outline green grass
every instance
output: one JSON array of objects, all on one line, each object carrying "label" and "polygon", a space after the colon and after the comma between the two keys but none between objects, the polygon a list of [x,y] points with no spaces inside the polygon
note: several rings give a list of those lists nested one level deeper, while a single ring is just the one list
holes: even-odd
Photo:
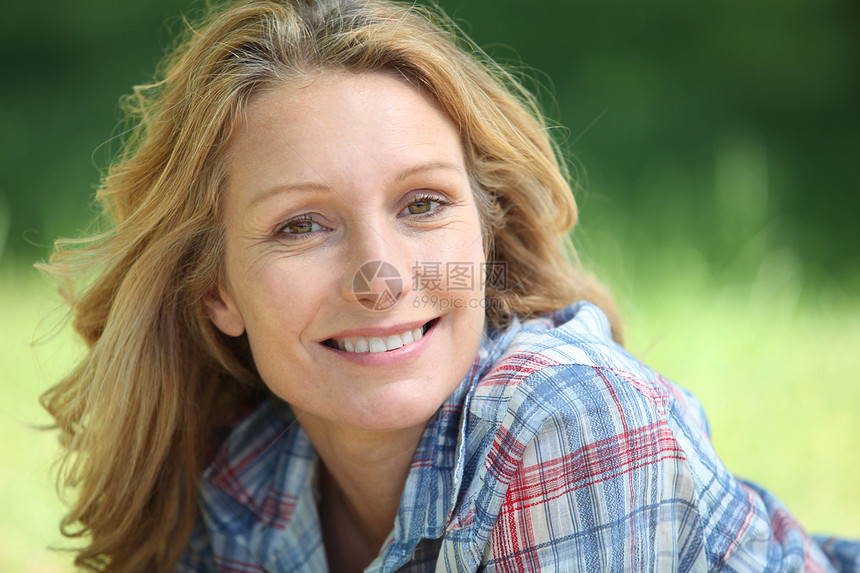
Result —
[{"label": "green grass", "polygon": [[42,345],[32,345],[38,330],[42,334],[50,331],[48,325],[63,318],[51,291],[34,272],[16,273],[4,268],[0,281],[0,311],[3,327],[0,331],[0,391],[3,397],[0,407],[0,533],[0,571],[18,573],[56,573],[72,570],[69,555],[46,550],[48,546],[67,546],[59,532],[59,521],[63,513],[63,507],[55,492],[52,466],[55,459],[57,441],[55,433],[37,430],[51,421],[38,404],[38,396],[52,384],[74,359],[74,347],[67,332]]},{"label": "green grass", "polygon": [[649,365],[693,392],[703,405],[711,423],[713,442],[724,463],[733,473],[763,485],[783,501],[808,531],[860,538],[860,382],[860,304],[856,301],[831,306],[824,301],[795,306],[793,296],[784,293],[757,300],[742,289],[728,289],[703,301],[697,292],[675,286],[661,291],[653,305],[632,316],[628,347]]},{"label": "green grass", "polygon": [[[860,400],[860,302],[857,297],[821,290],[814,296],[802,295],[797,279],[770,267],[747,282],[723,280],[718,287],[706,264],[678,250],[662,267],[629,270],[616,282],[627,321],[627,346],[650,365],[697,394],[709,415],[716,447],[726,465],[735,473],[758,482],[780,497],[810,531],[860,537]],[[3,326],[0,342],[0,389],[3,395],[0,428],[0,571],[49,573],[71,571],[69,555],[49,552],[45,547],[64,543],[57,529],[63,510],[54,491],[51,469],[56,443],[54,434],[33,429],[48,422],[36,399],[71,363],[78,350],[66,330],[43,344],[31,346],[35,335],[47,333],[63,317],[50,289],[32,272],[5,270],[0,276],[0,304]]]}]

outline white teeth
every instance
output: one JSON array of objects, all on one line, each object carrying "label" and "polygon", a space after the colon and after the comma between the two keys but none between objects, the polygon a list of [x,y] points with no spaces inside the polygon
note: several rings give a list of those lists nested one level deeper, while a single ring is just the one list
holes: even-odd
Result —
[{"label": "white teeth", "polygon": [[419,341],[423,336],[423,328],[419,327],[399,334],[390,335],[385,338],[375,337],[367,337],[359,336],[333,340],[334,344],[341,350],[352,353],[378,353],[397,349],[409,344]]},{"label": "white teeth", "polygon": [[368,337],[369,351],[371,353],[376,353],[383,352],[387,350],[385,342],[383,339],[376,337]]},{"label": "white teeth", "polygon": [[368,342],[366,338],[362,337],[356,337],[355,342],[354,348],[354,352],[359,353],[363,353],[368,352],[369,348]]},{"label": "white teeth", "polygon": [[394,350],[403,346],[404,342],[399,334],[395,334],[387,337],[385,341],[386,349],[389,350]]}]

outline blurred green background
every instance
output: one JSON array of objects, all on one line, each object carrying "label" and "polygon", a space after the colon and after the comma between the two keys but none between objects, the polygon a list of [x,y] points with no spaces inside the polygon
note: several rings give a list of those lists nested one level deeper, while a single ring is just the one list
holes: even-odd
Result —
[{"label": "blurred green background", "polygon": [[[580,187],[581,225],[575,237],[584,260],[613,290],[627,319],[627,346],[649,364],[696,393],[710,415],[716,447],[731,471],[764,484],[789,505],[810,531],[860,537],[860,174],[860,34],[860,4],[854,0],[726,0],[706,4],[659,0],[642,3],[631,0],[447,0],[440,3],[488,53],[526,73],[554,123]],[[63,326],[59,303],[30,266],[46,256],[55,237],[78,235],[94,214],[89,202],[100,171],[115,151],[116,101],[135,84],[147,81],[184,14],[193,15],[203,4],[186,0],[45,2],[7,3],[0,25],[3,64],[0,86],[0,304],[3,326],[0,347],[0,571],[70,571],[68,556],[46,552],[45,545],[63,545],[56,527],[63,509],[53,492],[50,471],[56,438],[33,428],[48,421],[36,399],[67,368],[80,349]]]}]

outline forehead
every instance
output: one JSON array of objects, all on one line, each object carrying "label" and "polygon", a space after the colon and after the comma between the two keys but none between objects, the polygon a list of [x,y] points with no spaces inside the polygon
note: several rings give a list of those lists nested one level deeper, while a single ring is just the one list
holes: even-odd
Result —
[{"label": "forehead", "polygon": [[311,77],[297,84],[279,86],[262,92],[252,99],[244,113],[231,144],[230,171],[236,177],[252,176],[256,179],[274,175],[271,171],[291,170],[295,176],[310,177],[321,169],[348,168],[357,176],[364,169],[387,167],[407,170],[412,162],[434,160],[464,165],[463,152],[457,127],[430,96],[401,79],[387,74],[326,72]]}]

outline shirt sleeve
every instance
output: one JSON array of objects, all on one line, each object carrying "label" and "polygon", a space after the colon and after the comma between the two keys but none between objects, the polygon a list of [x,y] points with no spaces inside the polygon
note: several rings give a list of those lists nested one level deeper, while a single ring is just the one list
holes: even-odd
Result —
[{"label": "shirt sleeve", "polygon": [[545,570],[582,571],[833,571],[825,555],[780,503],[764,490],[735,478],[720,462],[709,442],[707,422],[693,397],[660,378],[596,368],[590,371],[579,368],[542,374],[564,379],[566,386],[536,381],[526,390],[549,412],[541,429],[528,444],[507,491],[485,555],[487,571],[512,572]]},{"label": "shirt sleeve", "polygon": [[823,551],[837,571],[844,573],[860,572],[860,540],[852,540],[821,536],[815,536],[815,541]]}]

